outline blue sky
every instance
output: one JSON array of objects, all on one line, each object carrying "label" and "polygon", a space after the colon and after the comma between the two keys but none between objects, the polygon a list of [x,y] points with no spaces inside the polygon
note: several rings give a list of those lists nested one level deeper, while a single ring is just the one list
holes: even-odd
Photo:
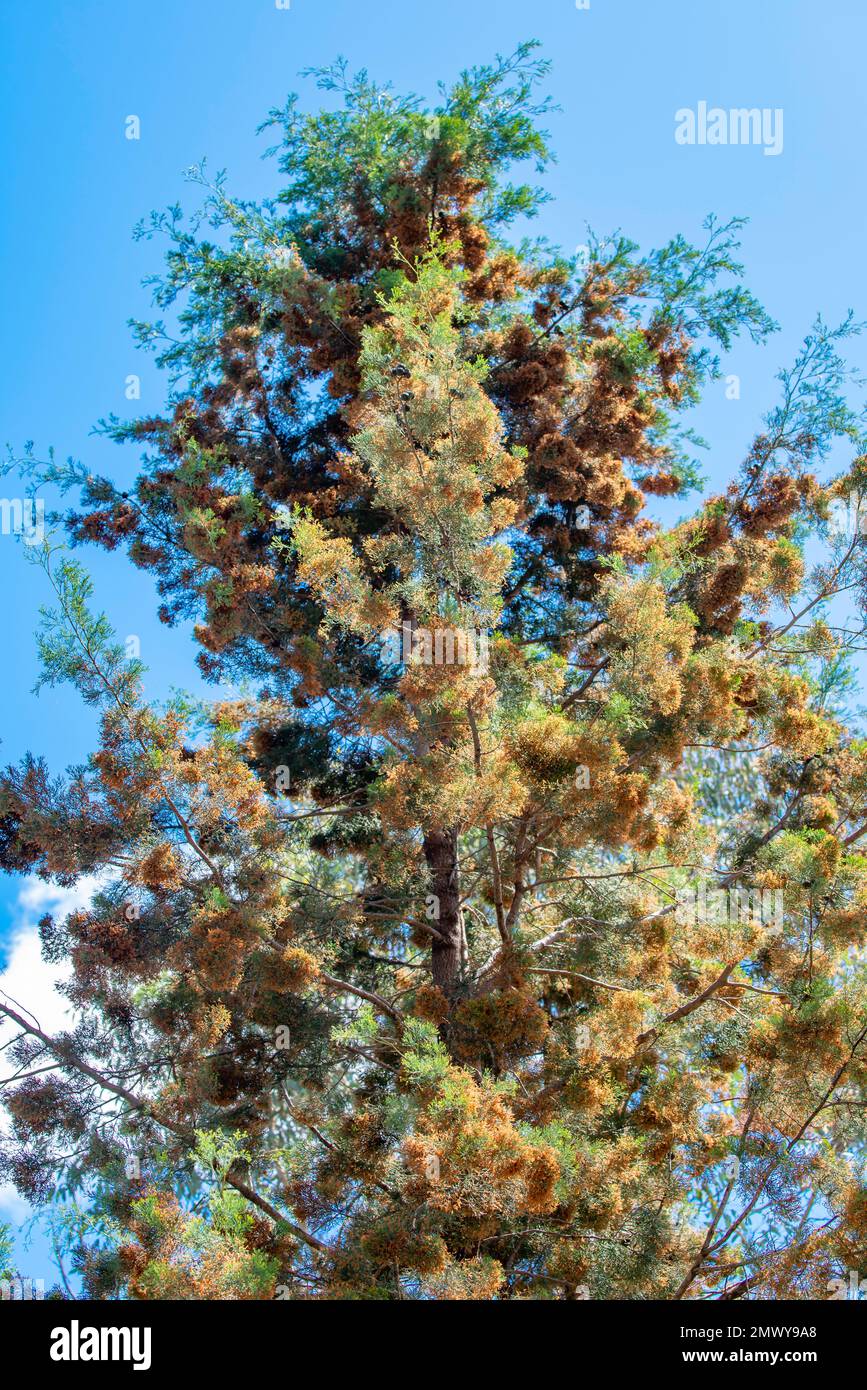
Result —
[{"label": "blue sky", "polygon": [[[5,270],[0,383],[0,441],[82,457],[94,470],[130,478],[137,455],[88,436],[98,417],[132,412],[123,390],[130,372],[142,377],[141,412],[158,411],[165,387],[149,358],[134,349],[125,320],[148,311],[140,280],[158,266],[159,244],[132,242],[132,225],[153,208],[196,201],[181,172],[202,157],[228,170],[231,190],[247,198],[275,192],[277,175],[255,126],[294,88],[311,104],[320,98],[299,70],[345,55],[352,65],[436,101],[436,82],[535,36],[554,63],[548,88],[562,109],[548,121],[559,161],[545,180],[555,200],[545,207],[537,229],[570,249],[585,241],[587,223],[600,233],[620,229],[647,249],[679,232],[697,240],[706,214],[750,216],[743,249],[747,282],[783,328],[763,350],[738,344],[723,368],[742,377],[740,400],[726,400],[723,382],[715,385],[694,423],[711,442],[705,470],[720,482],[734,470],[774,393],[774,373],[792,359],[817,310],[834,322],[850,307],[867,319],[867,288],[862,271],[866,195],[861,176],[867,119],[862,96],[867,10],[862,0],[727,0],[592,0],[584,11],[571,0],[439,0],[436,5],[380,0],[293,0],[286,11],[270,0],[43,0],[37,5],[5,5],[0,19],[0,121],[4,177],[0,186],[0,257]],[[57,769],[84,757],[93,742],[93,721],[70,690],[47,691],[34,700],[34,630],[46,587],[13,538],[0,536],[0,563],[6,648],[0,698],[1,756],[15,760],[28,748],[44,753]],[[123,555],[80,552],[95,578],[98,599],[121,635],[138,634],[152,696],[196,684],[189,633],[159,625],[152,580],[129,566]],[[675,111],[703,102],[720,107],[783,108],[785,142],[777,158],[754,146],[680,146],[675,140]],[[0,953],[29,920],[19,882],[0,882]],[[141,119],[141,140],[124,138],[128,115]]]}]

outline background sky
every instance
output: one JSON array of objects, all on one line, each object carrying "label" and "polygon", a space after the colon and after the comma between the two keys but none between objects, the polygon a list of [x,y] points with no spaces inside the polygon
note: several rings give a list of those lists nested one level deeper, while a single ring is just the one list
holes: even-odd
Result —
[{"label": "background sky", "polygon": [[[436,103],[436,82],[535,37],[554,64],[547,87],[561,109],[547,121],[559,162],[544,179],[552,199],[535,228],[571,252],[588,234],[621,230],[647,250],[679,232],[698,241],[706,214],[749,216],[742,253],[748,284],[782,328],[764,349],[738,344],[723,365],[742,379],[740,400],[726,400],[724,381],[714,384],[693,422],[711,444],[704,466],[712,485],[730,477],[775,396],[774,374],[791,362],[817,311],[836,322],[850,309],[867,319],[867,283],[862,269],[865,228],[863,63],[867,44],[867,4],[855,0],[592,0],[585,11],[572,0],[364,0],[293,0],[287,10],[270,0],[53,0],[13,5],[6,0],[0,15],[0,249],[4,299],[0,336],[0,443],[83,458],[94,471],[131,479],[137,452],[89,437],[99,417],[159,411],[166,382],[132,342],[126,319],[148,316],[149,298],[139,282],[159,267],[160,243],[132,241],[132,227],[151,210],[179,200],[186,210],[197,201],[181,172],[202,158],[228,171],[230,191],[242,197],[264,196],[278,189],[275,162],[260,159],[269,141],[255,126],[294,89],[312,106],[324,99],[299,72],[345,54],[351,65]],[[56,770],[83,759],[93,744],[93,718],[69,689],[30,694],[35,679],[34,636],[40,605],[49,600],[43,575],[28,566],[16,539],[0,536],[0,586],[5,641],[0,686],[0,757],[15,761],[28,749],[44,754]],[[122,637],[137,634],[154,699],[176,686],[198,689],[189,632],[157,623],[154,583],[124,557],[80,550],[96,584],[96,598]],[[64,899],[46,886],[7,879],[0,881],[0,987],[37,1004],[44,1027],[58,1022],[34,944],[34,921]],[[783,108],[785,145],[777,158],[751,146],[683,147],[674,141],[675,112],[704,100],[709,106]],[[51,1281],[43,1241],[18,1254],[22,1272]],[[130,372],[142,377],[141,401],[130,404],[123,393]],[[24,1214],[10,1194],[0,1191],[0,1220]],[[141,140],[124,138],[129,115],[141,119]],[[0,482],[0,496],[17,495],[9,478]]]}]

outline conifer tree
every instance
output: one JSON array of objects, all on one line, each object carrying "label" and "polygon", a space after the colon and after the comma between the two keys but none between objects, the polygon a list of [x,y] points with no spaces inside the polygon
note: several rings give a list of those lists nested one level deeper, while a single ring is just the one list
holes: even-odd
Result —
[{"label": "conifer tree", "polygon": [[[21,1003],[0,998],[14,1064],[0,1174],[40,1205],[90,1297],[237,1299],[656,1299],[817,1297],[865,1256],[864,1113],[866,1090],[867,747],[851,714],[851,655],[863,639],[864,547],[856,510],[867,485],[862,419],[848,406],[844,342],[858,324],[815,325],[732,482],[668,528],[650,521],[648,500],[697,488],[696,441],[684,421],[738,333],[762,343],[775,326],[740,280],[738,221],[708,220],[700,247],[679,237],[648,255],[619,235],[571,258],[512,229],[543,210],[544,193],[509,181],[514,167],[551,161],[538,87],[547,70],[532,45],[462,75],[433,111],[338,65],[317,75],[330,109],[304,115],[294,99],[270,115],[281,185],[268,203],[239,202],[200,166],[205,208],[189,222],[175,206],[140,229],[168,241],[165,273],[152,282],[159,319],[134,326],[172,381],[163,414],[102,429],[146,450],[129,491],[71,461],[24,459],[33,481],[79,494],[39,559],[50,592],[39,641],[43,683],[72,682],[99,714],[99,749],[59,778],[36,756],[6,770],[0,786],[0,863],[67,886],[94,874],[99,885],[88,908],[40,923],[45,959],[65,963],[76,1022],[62,1036],[45,1033]],[[72,550],[88,542],[119,550],[156,579],[166,624],[190,620],[214,701],[147,702],[143,674],[95,610],[91,584]],[[849,455],[832,475],[831,446]]]}]

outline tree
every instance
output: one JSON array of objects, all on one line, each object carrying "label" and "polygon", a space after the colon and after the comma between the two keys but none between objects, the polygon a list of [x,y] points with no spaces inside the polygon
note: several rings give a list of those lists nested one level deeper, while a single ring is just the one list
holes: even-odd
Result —
[{"label": "tree", "polygon": [[[681,422],[739,332],[762,343],[775,325],[739,281],[738,222],[707,221],[701,248],[679,238],[648,256],[621,236],[568,259],[542,240],[509,241],[511,224],[541,211],[543,194],[508,181],[512,165],[551,159],[536,90],[547,69],[532,46],[462,75],[433,112],[337,65],[317,77],[338,102],[323,113],[273,112],[283,189],[263,206],[231,199],[222,176],[208,182],[202,213],[189,224],[176,206],[141,230],[170,240],[154,301],[175,319],[135,325],[173,379],[164,415],[102,428],[148,449],[129,493],[71,461],[24,459],[33,481],[81,491],[65,522],[70,542],[120,547],[158,579],[164,622],[195,619],[201,671],[225,688],[213,702],[146,703],[141,670],[91,608],[91,585],[76,559],[48,542],[40,560],[55,597],[39,638],[44,682],[72,681],[101,714],[99,751],[57,781],[37,758],[8,769],[2,783],[2,865],[65,883],[99,875],[91,907],[41,924],[46,958],[67,961],[78,1023],[61,1037],[44,1034],[22,1007],[0,1000],[17,1033],[2,1170],[36,1203],[61,1191],[77,1269],[94,1298],[576,1298],[807,1297],[862,1259],[867,1234],[863,1163],[867,998],[861,954],[867,896],[865,747],[849,712],[850,655],[863,637],[864,555],[861,531],[838,524],[867,483],[861,419],[848,406],[843,344],[859,325],[815,326],[731,486],[667,529],[642,516],[648,495],[685,495],[699,483],[693,435]],[[831,445],[850,449],[850,467],[829,477]],[[805,546],[824,551],[808,573]]]}]

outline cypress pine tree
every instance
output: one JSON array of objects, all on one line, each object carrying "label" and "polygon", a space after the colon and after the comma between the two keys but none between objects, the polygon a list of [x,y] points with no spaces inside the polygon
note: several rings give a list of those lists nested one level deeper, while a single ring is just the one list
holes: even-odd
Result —
[{"label": "cypress pine tree", "polygon": [[[693,437],[682,422],[739,332],[761,343],[775,325],[739,281],[738,222],[708,221],[700,248],[679,237],[648,256],[620,236],[571,258],[510,231],[545,203],[539,189],[509,182],[512,166],[551,160],[538,86],[547,69],[532,46],[462,75],[433,112],[337,65],[318,76],[337,109],[303,115],[293,98],[270,118],[282,184],[271,202],[241,202],[199,168],[205,214],[187,224],[177,208],[153,218],[141,235],[169,239],[155,304],[175,321],[135,325],[172,380],[163,415],[102,428],[147,450],[129,492],[75,464],[26,460],[34,479],[81,493],[65,520],[70,543],[120,548],[157,579],[165,623],[193,620],[202,673],[248,693],[156,707],[143,698],[143,673],[91,607],[91,584],[75,559],[49,541],[40,559],[54,597],[39,638],[44,682],[72,681],[100,714],[99,750],[59,780],[35,757],[5,771],[0,792],[2,866],[68,885],[96,873],[100,886],[87,909],[40,924],[46,959],[66,962],[78,1023],[64,1036],[45,1035],[19,1006],[0,1001],[18,1036],[1,1173],[48,1210],[90,1297],[429,1299],[807,1297],[864,1256],[867,1204],[861,1174],[867,1009],[862,961],[867,896],[865,747],[845,710],[862,621],[831,619],[836,594],[864,595],[862,532],[835,523],[866,489],[860,423],[846,405],[842,343],[856,325],[815,326],[732,484],[667,529],[645,517],[648,497],[685,495],[697,484]],[[854,461],[829,479],[827,451],[842,439]],[[803,548],[813,535],[826,558],[808,575]]]}]

